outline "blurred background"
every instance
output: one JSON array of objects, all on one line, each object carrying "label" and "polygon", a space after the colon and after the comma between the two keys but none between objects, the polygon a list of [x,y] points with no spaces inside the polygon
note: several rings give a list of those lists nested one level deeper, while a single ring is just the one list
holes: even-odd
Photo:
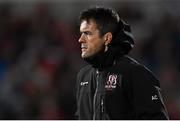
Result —
[{"label": "blurred background", "polygon": [[75,89],[76,75],[81,67],[85,65],[80,56],[80,46],[78,43],[79,31],[78,18],[80,11],[92,5],[102,5],[116,9],[122,18],[131,25],[133,34],[135,39],[135,46],[129,55],[133,57],[151,69],[160,80],[163,96],[169,113],[170,119],[180,119],[180,49],[180,1],[176,0],[119,0],[0,0],[0,119],[74,119],[75,105]]}]

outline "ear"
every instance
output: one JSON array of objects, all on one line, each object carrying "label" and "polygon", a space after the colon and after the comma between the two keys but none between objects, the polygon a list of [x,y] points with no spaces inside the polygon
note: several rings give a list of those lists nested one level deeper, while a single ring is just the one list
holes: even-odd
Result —
[{"label": "ear", "polygon": [[107,32],[104,36],[105,44],[106,47],[112,40],[112,33],[111,32]]}]

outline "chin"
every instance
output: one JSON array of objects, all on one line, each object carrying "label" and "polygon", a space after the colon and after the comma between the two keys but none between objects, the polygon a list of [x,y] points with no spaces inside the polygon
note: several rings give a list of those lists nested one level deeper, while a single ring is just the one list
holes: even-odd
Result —
[{"label": "chin", "polygon": [[80,56],[84,59],[86,59],[92,56],[89,55],[83,54]]},{"label": "chin", "polygon": [[88,56],[81,55],[83,56],[80,56],[84,59],[88,58]]}]

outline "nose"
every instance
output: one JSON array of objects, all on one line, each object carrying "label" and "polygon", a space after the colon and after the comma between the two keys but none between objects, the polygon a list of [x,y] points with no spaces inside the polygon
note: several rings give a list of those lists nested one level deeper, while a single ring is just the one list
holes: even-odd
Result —
[{"label": "nose", "polygon": [[86,42],[85,41],[85,40],[83,36],[83,35],[82,33],[78,41],[80,43]]}]

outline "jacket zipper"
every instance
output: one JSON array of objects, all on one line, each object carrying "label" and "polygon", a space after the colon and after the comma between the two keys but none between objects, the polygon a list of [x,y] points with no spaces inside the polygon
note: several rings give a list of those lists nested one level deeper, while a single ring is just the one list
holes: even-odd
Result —
[{"label": "jacket zipper", "polygon": [[93,120],[95,120],[96,116],[96,104],[95,106],[96,102],[97,95],[98,87],[98,81],[99,75],[99,71],[97,69],[96,74],[97,72],[96,81],[96,88],[93,101]]}]

